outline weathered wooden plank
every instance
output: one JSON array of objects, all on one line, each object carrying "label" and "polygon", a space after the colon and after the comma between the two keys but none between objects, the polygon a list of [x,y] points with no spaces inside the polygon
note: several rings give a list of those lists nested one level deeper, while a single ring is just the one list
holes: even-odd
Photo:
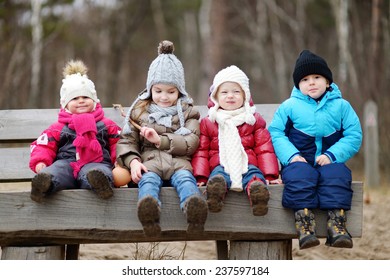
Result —
[{"label": "weathered wooden plank", "polygon": [[29,167],[30,153],[30,147],[18,147],[16,148],[4,148],[0,149],[0,182],[15,182],[30,181],[33,176],[35,175]]},{"label": "weathered wooden plank", "polygon": [[[24,109],[22,110],[0,110],[0,142],[6,142],[10,143],[18,141],[20,142],[25,141],[32,141],[38,137],[42,131],[48,127],[58,119],[58,109]],[[256,104],[257,111],[261,113],[268,123],[270,122],[274,113],[277,108],[278,104]],[[121,128],[123,124],[123,118],[118,110],[113,108],[108,107],[103,109],[107,117],[115,121]],[[199,109],[202,118],[207,115],[207,106],[195,106]],[[128,108],[123,108],[127,111]]]},{"label": "weathered wooden plank", "polygon": [[28,247],[14,247],[16,246],[6,247],[2,248],[1,257],[2,260],[64,260],[65,256],[65,245],[57,245],[55,246],[50,246]]},{"label": "weathered wooden plank", "polygon": [[[100,200],[91,191],[83,190],[69,190],[60,192],[48,198],[41,205],[30,200],[29,192],[12,192],[0,193],[0,246],[35,244],[74,244],[97,243],[115,243],[196,240],[281,240],[295,238],[294,219],[292,211],[281,206],[282,185],[270,186],[271,196],[268,215],[261,217],[252,216],[248,200],[244,193],[229,192],[226,198],[225,208],[219,213],[209,213],[204,234],[192,235],[186,235],[186,221],[183,213],[179,210],[178,197],[173,188],[163,188],[161,193],[162,207],[161,223],[162,231],[161,236],[153,239],[145,237],[137,217],[137,189],[116,189],[114,197],[109,200]],[[362,183],[353,183],[354,192],[352,210],[348,212],[348,228],[353,237],[362,237],[362,220],[363,200]],[[315,210],[319,237],[326,237],[326,212]]]}]

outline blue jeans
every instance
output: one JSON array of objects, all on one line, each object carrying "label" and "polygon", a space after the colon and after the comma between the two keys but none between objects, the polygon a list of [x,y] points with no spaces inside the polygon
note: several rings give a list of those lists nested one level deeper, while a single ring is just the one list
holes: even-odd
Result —
[{"label": "blue jeans", "polygon": [[[242,183],[244,191],[246,191],[247,186],[250,181],[254,176],[266,183],[266,181],[260,169],[254,165],[248,165],[248,171],[244,174],[242,176]],[[218,174],[223,176],[227,184],[227,188],[230,189],[231,185],[231,181],[230,176],[229,174],[225,172],[224,167],[221,165],[217,165],[213,170],[210,175],[210,178]]]},{"label": "blue jeans", "polygon": [[183,210],[185,202],[187,198],[193,195],[201,195],[196,183],[196,179],[190,171],[186,170],[179,170],[172,175],[171,179],[167,181],[163,181],[160,176],[153,172],[147,172],[143,174],[141,179],[138,184],[139,191],[138,196],[138,201],[147,196],[151,196],[157,200],[161,207],[161,202],[159,198],[159,195],[161,187],[171,185],[176,191],[180,199],[180,208]]}]

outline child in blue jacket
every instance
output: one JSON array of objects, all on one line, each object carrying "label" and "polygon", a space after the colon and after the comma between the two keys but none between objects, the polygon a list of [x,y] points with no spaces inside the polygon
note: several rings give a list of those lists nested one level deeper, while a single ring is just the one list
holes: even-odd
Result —
[{"label": "child in blue jacket", "polygon": [[299,239],[300,250],[316,246],[320,243],[315,234],[315,218],[311,209],[317,208],[328,211],[327,234],[326,245],[334,247],[349,248],[353,246],[352,238],[346,228],[346,211],[350,210],[353,192],[351,188],[352,175],[350,170],[344,163],[359,151],[362,141],[362,132],[359,119],[349,102],[342,98],[341,92],[333,81],[332,73],[324,59],[305,49],[298,57],[293,74],[294,85],[290,98],[283,102],[277,110],[269,127],[275,151],[282,167],[281,177],[285,185],[282,202],[284,207],[293,209],[295,213],[295,223]]}]

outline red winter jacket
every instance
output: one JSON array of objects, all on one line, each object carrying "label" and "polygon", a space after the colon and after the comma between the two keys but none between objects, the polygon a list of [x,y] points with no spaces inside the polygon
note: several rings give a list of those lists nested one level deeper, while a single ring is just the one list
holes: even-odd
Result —
[{"label": "red winter jacket", "polygon": [[[239,134],[241,138],[241,142],[248,156],[248,163],[256,166],[260,169],[267,180],[277,179],[279,176],[279,168],[277,159],[275,154],[270,135],[266,127],[266,123],[259,113],[254,113],[256,121],[253,126],[245,123],[238,127]],[[200,143],[197,151],[194,155],[192,161],[193,171],[198,183],[201,182],[206,183],[211,171],[220,164],[219,153],[218,124],[215,122],[211,122],[209,118],[207,117],[201,120],[200,127]]]}]

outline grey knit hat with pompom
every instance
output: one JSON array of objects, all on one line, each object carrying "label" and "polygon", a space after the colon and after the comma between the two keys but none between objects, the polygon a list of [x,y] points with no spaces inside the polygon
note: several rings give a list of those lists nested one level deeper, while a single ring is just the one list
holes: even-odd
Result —
[{"label": "grey knit hat with pompom", "polygon": [[146,86],[146,92],[140,96],[140,99],[147,99],[151,97],[151,89],[153,85],[160,83],[172,85],[176,87],[183,96],[188,97],[188,94],[185,88],[185,80],[184,69],[182,64],[178,58],[173,54],[174,48],[173,43],[167,40],[163,40],[165,41],[160,42],[158,48],[158,55],[151,64],[149,68],[147,77]]}]

